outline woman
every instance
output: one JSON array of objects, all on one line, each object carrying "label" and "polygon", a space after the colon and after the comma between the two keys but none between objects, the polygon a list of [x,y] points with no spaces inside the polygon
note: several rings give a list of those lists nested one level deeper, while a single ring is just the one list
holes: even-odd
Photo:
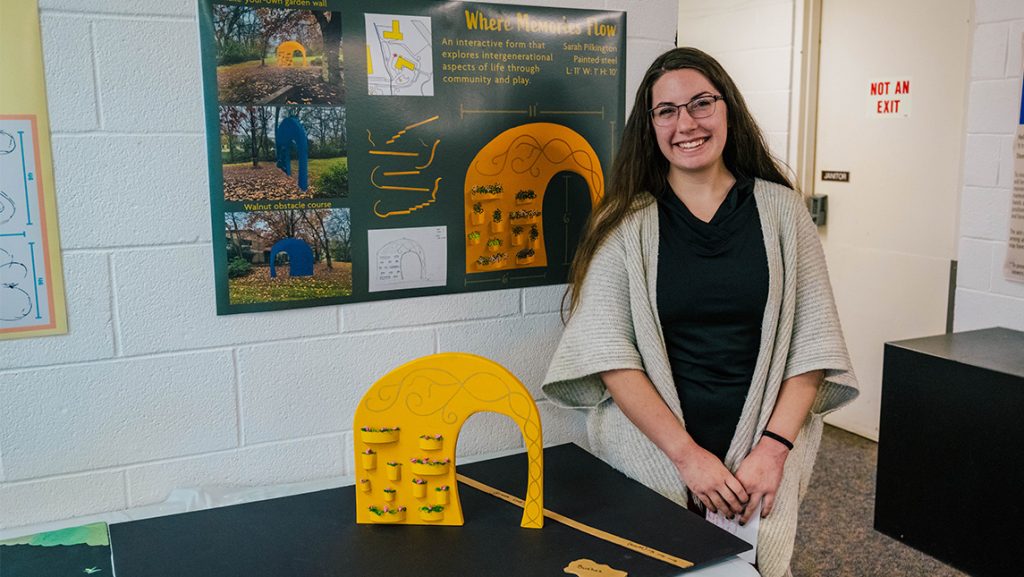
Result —
[{"label": "woman", "polygon": [[770,156],[761,133],[732,80],[713,58],[693,48],[678,48],[659,56],[647,71],[638,90],[604,200],[594,213],[572,264],[569,320],[544,382],[544,393],[558,406],[587,409],[590,450],[620,470],[680,504],[703,507],[747,522],[760,506],[761,521],[757,549],[758,569],[767,577],[787,575],[795,536],[798,501],[807,485],[820,439],[823,415],[851,401],[858,393],[836,313],[820,243],[805,206]]}]

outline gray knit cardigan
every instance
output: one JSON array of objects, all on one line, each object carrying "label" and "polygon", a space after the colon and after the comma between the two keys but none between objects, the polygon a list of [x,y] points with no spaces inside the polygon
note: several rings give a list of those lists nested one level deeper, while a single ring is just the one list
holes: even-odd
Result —
[{"label": "gray knit cardigan", "polygon": [[[760,524],[757,552],[759,570],[766,577],[787,575],[795,538],[798,506],[808,484],[820,441],[824,415],[852,401],[859,394],[840,326],[818,234],[798,193],[776,184],[756,179],[754,190],[768,259],[769,287],[753,380],[724,464],[733,471],[758,441],[772,413],[783,380],[816,369],[825,371],[825,379],[787,460],[772,514]],[[560,407],[589,410],[587,425],[591,451],[622,472],[680,504],[686,503],[686,489],[671,461],[616,407],[598,374],[613,369],[643,369],[672,412],[685,425],[660,326],[656,303],[659,237],[657,203],[649,196],[607,237],[594,256],[581,289],[578,308],[567,323],[544,382],[543,391],[552,402]]]}]

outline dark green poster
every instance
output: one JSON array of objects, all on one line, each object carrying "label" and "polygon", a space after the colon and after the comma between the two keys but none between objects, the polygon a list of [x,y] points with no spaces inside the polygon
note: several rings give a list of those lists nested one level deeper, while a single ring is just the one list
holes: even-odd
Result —
[{"label": "dark green poster", "polygon": [[593,207],[601,200],[623,120],[626,18],[619,12],[461,2],[381,1],[368,5],[337,0],[199,0],[218,313],[222,314],[563,283],[582,229]]}]

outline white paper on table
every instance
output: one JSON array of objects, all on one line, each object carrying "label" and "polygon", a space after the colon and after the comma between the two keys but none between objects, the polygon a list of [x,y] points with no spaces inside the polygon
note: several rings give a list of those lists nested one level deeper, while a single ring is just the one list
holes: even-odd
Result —
[{"label": "white paper on table", "polygon": [[761,505],[758,505],[751,518],[746,525],[742,526],[739,523],[740,515],[735,516],[732,521],[719,514],[707,511],[706,516],[706,520],[752,545],[752,549],[738,555],[739,558],[751,564],[756,563],[757,538],[760,518]]}]

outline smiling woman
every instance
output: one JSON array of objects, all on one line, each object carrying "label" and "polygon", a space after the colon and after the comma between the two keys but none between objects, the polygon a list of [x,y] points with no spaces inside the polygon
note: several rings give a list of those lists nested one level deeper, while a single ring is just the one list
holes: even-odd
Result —
[{"label": "smiling woman", "polygon": [[747,523],[760,508],[757,566],[764,577],[786,576],[794,540],[800,485],[806,486],[820,436],[823,415],[853,400],[857,385],[840,330],[820,244],[806,208],[768,152],[765,141],[733,81],[715,59],[693,48],[678,48],[663,54],[649,67],[638,89],[602,204],[595,211],[572,264],[569,319],[543,385],[544,393],[558,406],[590,409],[587,425],[592,451],[630,476],[699,513],[710,510]]}]

